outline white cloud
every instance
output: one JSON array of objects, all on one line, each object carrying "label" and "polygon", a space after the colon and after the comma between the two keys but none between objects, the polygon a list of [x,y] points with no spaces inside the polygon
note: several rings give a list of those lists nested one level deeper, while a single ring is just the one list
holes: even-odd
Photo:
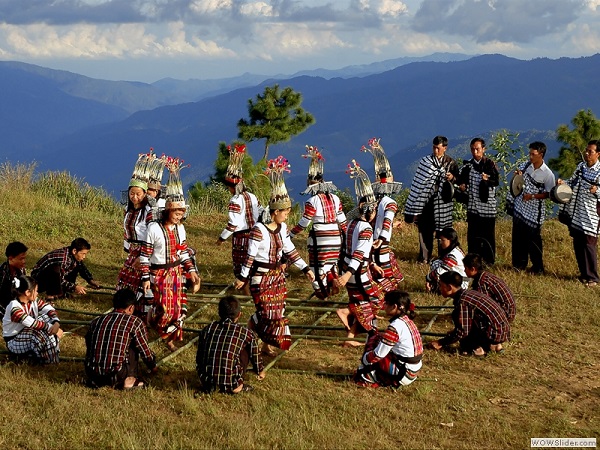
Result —
[{"label": "white cloud", "polygon": [[597,27],[592,28],[589,24],[580,24],[572,29],[569,38],[564,46],[567,47],[571,54],[590,54],[597,53],[600,48],[600,34],[597,29]]},{"label": "white cloud", "polygon": [[379,0],[377,7],[377,11],[380,15],[384,16],[393,17],[397,17],[403,14],[407,13],[408,9],[406,5],[402,2],[397,0]]},{"label": "white cloud", "polygon": [[586,2],[587,7],[593,11],[598,11],[600,8],[600,0],[586,0],[585,4]]},{"label": "white cloud", "polygon": [[268,17],[272,17],[274,14],[272,6],[267,3],[263,2],[256,2],[252,3],[247,3],[242,5],[240,9],[241,13],[247,16]]},{"label": "white cloud", "polygon": [[189,7],[191,11],[200,14],[211,14],[216,12],[223,11],[231,10],[233,4],[232,0],[195,0],[191,2]]},{"label": "white cloud", "polygon": [[313,53],[320,53],[325,50],[333,48],[344,48],[351,45],[342,40],[331,30],[321,28],[317,28],[307,24],[301,24],[291,23],[285,24],[271,23],[271,24],[255,27],[256,41],[262,49],[255,52],[257,54],[277,54],[283,56],[302,56],[309,55]]}]

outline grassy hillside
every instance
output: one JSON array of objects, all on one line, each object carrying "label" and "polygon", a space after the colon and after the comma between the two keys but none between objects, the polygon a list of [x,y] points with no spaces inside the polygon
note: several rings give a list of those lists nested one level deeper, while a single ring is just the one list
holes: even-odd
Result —
[{"label": "grassy hillside", "polygon": [[[238,396],[198,395],[194,345],[162,363],[148,390],[132,392],[87,389],[83,384],[83,363],[75,359],[83,358],[85,326],[63,325],[72,332],[61,343],[63,361],[58,366],[36,367],[8,362],[3,354],[0,369],[0,388],[4,405],[0,433],[0,444],[5,448],[207,448],[529,448],[531,437],[600,437],[600,382],[598,377],[600,322],[600,290],[585,288],[576,281],[576,266],[566,228],[554,220],[544,225],[545,254],[548,274],[539,278],[510,271],[510,223],[498,223],[498,264],[493,270],[507,280],[519,297],[512,341],[503,355],[477,359],[427,351],[420,380],[399,391],[359,389],[342,377],[322,376],[315,373],[348,374],[356,368],[362,350],[341,348],[339,341],[303,340],[275,364],[261,383],[250,374],[247,379],[256,391]],[[66,244],[80,234],[93,244],[87,264],[101,284],[112,287],[124,259],[120,213],[90,194],[78,196],[74,191],[58,200],[59,185],[32,183],[30,170],[4,166],[0,172],[0,242],[2,246],[18,238],[30,247],[27,265],[29,270],[43,253]],[[190,216],[186,224],[190,244],[198,250],[204,293],[220,292],[232,279],[228,245],[217,247],[215,241],[226,220],[225,214],[214,212],[205,205]],[[397,231],[392,242],[406,277],[406,286],[418,305],[441,305],[444,299],[422,293],[426,268],[414,264],[418,236],[413,225]],[[111,307],[109,290],[55,303],[58,308],[99,313]],[[290,298],[306,298],[310,289],[299,272],[291,269]],[[324,312],[299,311],[289,314],[292,324],[313,324]],[[215,319],[215,306],[191,303],[191,313],[203,308],[192,320],[197,322]],[[432,331],[443,332],[451,328],[448,316],[439,316]],[[62,320],[90,320],[90,316],[60,311]],[[161,342],[152,345],[160,359],[168,355]],[[327,315],[319,325],[339,326],[337,320]],[[314,335],[344,336],[341,331],[317,331]],[[466,225],[458,224],[459,235],[466,242]],[[418,326],[423,327],[431,317],[419,317]],[[304,238],[295,241],[304,256]],[[252,305],[244,308],[245,319],[253,310]],[[201,323],[187,323],[189,328],[201,328]],[[190,331],[183,342],[189,342],[195,335]],[[293,334],[302,334],[305,329],[293,329]]]}]

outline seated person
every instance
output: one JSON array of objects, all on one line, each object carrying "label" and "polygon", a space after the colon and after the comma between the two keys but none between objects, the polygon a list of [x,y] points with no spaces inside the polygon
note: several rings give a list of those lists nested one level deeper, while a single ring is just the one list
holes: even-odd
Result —
[{"label": "seated person", "polygon": [[463,276],[462,288],[465,289],[468,287],[468,280],[464,270],[463,260],[464,253],[460,246],[457,232],[452,227],[446,227],[439,232],[439,257],[431,262],[429,274],[426,277],[426,292],[435,293],[439,294],[439,277],[443,272],[454,271]]},{"label": "seated person", "polygon": [[46,292],[46,299],[51,301],[55,299],[63,297],[68,293],[73,292],[76,294],[86,294],[86,289],[82,286],[76,284],[77,275],[81,275],[92,287],[98,288],[99,284],[94,280],[92,275],[83,262],[92,246],[83,238],[79,237],[72,241],[70,246],[57,249],[46,254],[38,261],[32,270],[31,275],[38,281],[39,292]]},{"label": "seated person", "polygon": [[463,277],[455,271],[444,272],[440,277],[440,292],[444,298],[453,298],[454,306],[452,317],[455,328],[444,337],[430,344],[433,349],[439,350],[456,342],[460,341],[461,348],[464,355],[485,356],[487,351],[498,352],[503,352],[502,343],[510,339],[510,327],[506,314],[498,304],[488,296],[477,291],[462,289],[462,283]]},{"label": "seated person", "polygon": [[138,361],[140,355],[152,373],[156,373],[157,369],[155,356],[149,347],[146,328],[142,320],[133,314],[135,308],[136,296],[131,289],[122,289],[113,294],[113,311],[92,320],[85,338],[86,344],[85,370],[90,386],[95,387],[109,386],[126,390],[145,387],[144,383],[139,377],[139,366]]},{"label": "seated person", "polygon": [[422,366],[422,361],[423,348],[420,333],[412,320],[415,316],[414,305],[411,301],[408,293],[395,290],[386,293],[384,299],[384,310],[390,322],[386,332],[372,336],[366,344],[365,351],[361,359],[361,363],[355,377],[355,382],[362,386],[374,387],[385,386],[399,387],[411,384],[416,378]]},{"label": "seated person", "polygon": [[232,296],[227,296],[220,300],[218,308],[220,320],[213,322],[200,331],[196,361],[197,371],[205,392],[211,392],[217,389],[223,393],[233,394],[251,390],[251,386],[244,384],[244,376],[250,360],[252,361],[253,369],[258,375],[258,380],[263,380],[266,374],[260,354],[260,349],[256,334],[248,328],[238,324],[241,314],[241,307],[238,299]]},{"label": "seated person", "polygon": [[28,249],[26,245],[20,242],[12,242],[7,245],[5,253],[8,260],[1,265],[0,266],[0,318],[3,317],[6,307],[10,301],[14,299],[12,292],[13,287],[12,285],[13,279],[27,274],[25,268],[27,251]]},{"label": "seated person", "polygon": [[483,270],[483,262],[482,257],[474,253],[468,253],[463,260],[465,267],[465,272],[469,278],[473,279],[472,289],[479,291],[496,301],[506,313],[509,323],[512,323],[516,314],[516,303],[513,293],[504,280],[489,272]]},{"label": "seated person", "polygon": [[34,363],[44,364],[59,363],[59,340],[63,335],[58,317],[54,308],[49,304],[37,298],[38,291],[36,281],[28,276],[22,276],[13,280],[13,292],[15,299],[9,302],[2,322],[3,334],[8,350],[13,354],[29,356]]}]

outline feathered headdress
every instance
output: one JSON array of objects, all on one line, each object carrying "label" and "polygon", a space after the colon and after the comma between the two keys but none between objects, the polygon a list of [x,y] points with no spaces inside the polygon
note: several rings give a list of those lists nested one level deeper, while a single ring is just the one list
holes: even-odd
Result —
[{"label": "feathered headdress", "polygon": [[183,166],[183,160],[178,158],[166,157],[165,160],[165,166],[169,172],[169,177],[166,190],[166,200],[165,209],[188,209],[184,197],[182,184],[180,176],[180,170],[185,167],[189,167],[189,165]]},{"label": "feathered headdress", "polygon": [[148,170],[148,154],[139,154],[129,183],[129,187],[138,187],[147,192],[148,186],[149,175]]},{"label": "feathered headdress", "polygon": [[348,165],[348,169],[346,172],[350,174],[350,177],[354,179],[355,183],[355,190],[358,204],[363,203],[367,205],[376,205],[376,200],[369,177],[354,159],[352,163]]},{"label": "feathered headdress", "polygon": [[393,176],[389,162],[385,154],[384,150],[380,144],[380,138],[373,138],[368,141],[368,146],[362,146],[361,151],[371,153],[374,159],[376,182],[374,182],[372,186],[374,193],[378,195],[393,194],[397,194],[401,191],[402,183],[394,182]]},{"label": "feathered headdress", "polygon": [[153,189],[160,190],[165,164],[166,156],[163,154],[160,158],[156,156],[153,148],[150,148],[150,151],[147,155],[148,179],[148,187]]},{"label": "feathered headdress", "polygon": [[225,177],[225,183],[227,186],[234,187],[237,193],[243,192],[244,186],[242,177],[243,171],[242,166],[244,158],[246,154],[246,144],[235,144],[233,147],[229,146],[227,148],[229,152],[229,161]]},{"label": "feathered headdress", "polygon": [[272,190],[269,206],[271,210],[287,209],[291,207],[291,200],[287,191],[283,174],[285,172],[290,172],[290,166],[287,159],[282,156],[276,158],[268,161],[265,173],[269,178],[271,184]]},{"label": "feathered headdress", "polygon": [[320,192],[332,192],[337,190],[336,186],[332,183],[323,181],[324,165],[324,158],[316,146],[310,146],[306,145],[307,154],[303,154],[302,157],[311,159],[309,166],[307,181],[307,189],[300,194],[309,194],[314,195]]}]

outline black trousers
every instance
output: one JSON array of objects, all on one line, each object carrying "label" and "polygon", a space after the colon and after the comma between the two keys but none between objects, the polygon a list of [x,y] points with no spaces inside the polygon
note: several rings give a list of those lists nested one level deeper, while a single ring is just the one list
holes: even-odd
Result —
[{"label": "black trousers", "polygon": [[532,227],[518,218],[513,218],[512,239],[512,264],[514,268],[521,270],[526,269],[530,258],[532,265],[531,271],[535,273],[541,273],[544,271],[543,258],[543,247],[541,235],[541,227]]},{"label": "black trousers", "polygon": [[467,236],[468,253],[476,253],[480,255],[485,263],[489,265],[493,265],[495,261],[496,247],[495,233],[496,217],[482,217],[476,214],[468,213],[467,218],[468,225]]},{"label": "black trousers", "polygon": [[429,201],[426,205],[421,214],[417,218],[417,226],[419,233],[419,254],[417,260],[419,262],[424,262],[429,263],[433,256],[433,250],[434,238],[436,235],[434,213],[434,206],[433,201]]},{"label": "black trousers", "polygon": [[[37,274],[38,290],[40,292],[46,292],[47,295],[54,296],[63,296],[64,294],[61,282],[61,268],[59,264],[55,264],[48,267]],[[65,280],[75,284],[79,270],[74,270],[64,276]]]},{"label": "black trousers", "polygon": [[587,235],[582,231],[571,228],[570,233],[573,239],[573,243],[574,251],[582,281],[587,281],[600,282],[600,279],[598,275],[597,252],[597,244],[598,238],[593,236]]},{"label": "black trousers", "polygon": [[86,363],[85,368],[86,374],[91,382],[96,387],[110,386],[114,388],[122,386],[126,378],[131,377],[137,378],[139,375],[139,367],[138,354],[134,347],[130,347],[128,357],[119,371],[112,374],[104,375],[99,375],[89,368]]}]

